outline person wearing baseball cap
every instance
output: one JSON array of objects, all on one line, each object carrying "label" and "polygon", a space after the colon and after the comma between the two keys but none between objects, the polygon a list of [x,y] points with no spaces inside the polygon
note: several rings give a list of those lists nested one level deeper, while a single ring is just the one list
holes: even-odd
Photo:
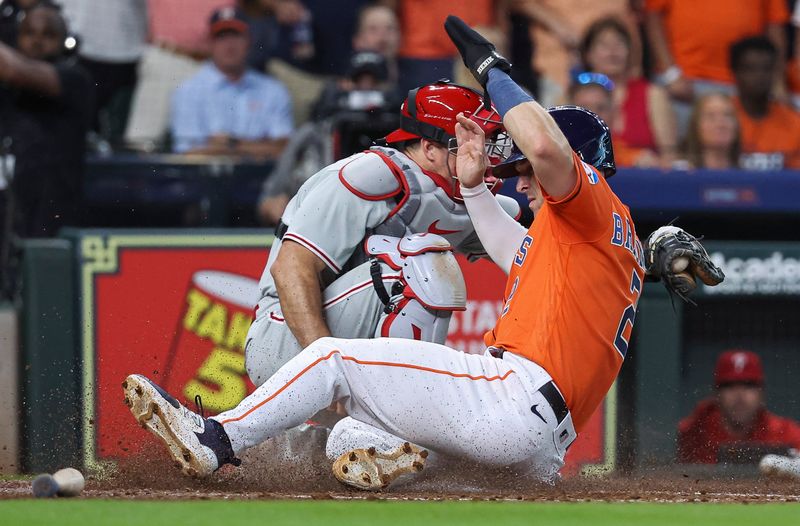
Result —
[{"label": "person wearing baseball cap", "polygon": [[775,415],[766,409],[764,392],[765,378],[761,359],[755,352],[733,348],[720,354],[714,370],[714,395],[698,404],[692,413],[678,424],[678,460],[685,463],[756,462],[764,452],[800,448],[800,424],[790,419]]},{"label": "person wearing baseball cap", "polygon": [[211,38],[211,60],[202,67],[198,73],[179,87],[174,93],[171,123],[174,151],[178,153],[236,156],[243,156],[257,159],[274,158],[280,154],[293,130],[290,94],[280,81],[247,67],[250,39],[247,18],[238,8],[228,6],[215,10],[209,20],[209,34]]}]

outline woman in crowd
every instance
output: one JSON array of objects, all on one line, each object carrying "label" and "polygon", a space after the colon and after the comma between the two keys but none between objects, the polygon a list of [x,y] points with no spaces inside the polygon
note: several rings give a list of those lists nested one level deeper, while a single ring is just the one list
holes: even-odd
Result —
[{"label": "woman in crowd", "polygon": [[614,106],[613,117],[609,124],[613,133],[615,146],[619,145],[620,155],[616,164],[626,166],[652,167],[657,166],[670,166],[675,157],[677,141],[675,119],[667,93],[661,88],[633,74],[634,68],[631,58],[631,35],[623,23],[614,18],[604,18],[591,25],[584,36],[579,49],[585,70],[604,74],[612,80],[614,85],[613,98]]},{"label": "woman in crowd", "polygon": [[684,157],[689,168],[724,169],[737,169],[740,150],[740,133],[734,105],[730,97],[722,93],[712,92],[698,98],[694,103],[684,144]]}]

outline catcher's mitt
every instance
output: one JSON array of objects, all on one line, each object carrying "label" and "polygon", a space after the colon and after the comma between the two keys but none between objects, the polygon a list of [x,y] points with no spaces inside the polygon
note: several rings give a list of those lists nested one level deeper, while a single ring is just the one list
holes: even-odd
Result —
[{"label": "catcher's mitt", "polygon": [[714,286],[722,282],[725,278],[723,271],[712,262],[702,244],[693,236],[682,229],[674,226],[664,226],[653,232],[647,239],[645,250],[645,259],[648,277],[655,280],[661,280],[669,291],[676,294],[685,301],[690,302],[688,296],[697,286],[697,279],[709,286]]}]

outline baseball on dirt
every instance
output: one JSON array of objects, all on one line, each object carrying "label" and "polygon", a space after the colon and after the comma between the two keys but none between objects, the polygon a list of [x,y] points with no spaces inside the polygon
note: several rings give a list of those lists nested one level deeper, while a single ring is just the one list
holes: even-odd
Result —
[{"label": "baseball on dirt", "polygon": [[64,468],[52,474],[43,474],[36,477],[32,483],[32,491],[34,496],[38,498],[48,498],[57,496],[66,497],[78,496],[83,490],[85,486],[85,480],[81,472],[73,468]]},{"label": "baseball on dirt", "polygon": [[689,265],[689,258],[684,256],[675,258],[675,259],[672,263],[672,271],[676,273],[684,272]]}]

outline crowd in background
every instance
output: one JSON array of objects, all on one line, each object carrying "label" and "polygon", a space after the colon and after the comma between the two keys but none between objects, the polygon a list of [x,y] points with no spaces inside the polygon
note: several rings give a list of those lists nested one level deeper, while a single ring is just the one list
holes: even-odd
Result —
[{"label": "crowd in background", "polygon": [[[292,158],[283,162],[282,181],[264,194],[283,203],[310,172],[330,159],[330,149],[307,147],[324,143],[330,119],[343,111],[395,112],[408,89],[443,78],[472,84],[441,26],[446,14],[456,14],[493,40],[514,64],[514,78],[546,106],[571,102],[586,107],[601,115],[612,129],[618,165],[647,168],[776,170],[800,168],[800,53],[794,54],[795,27],[800,25],[800,2],[789,0],[603,0],[471,0],[463,2],[432,0],[4,0],[0,1],[0,155],[4,186],[12,179],[9,159],[13,159],[17,210],[25,209],[22,236],[49,236],[76,213],[70,207],[79,191],[85,147],[102,154],[131,151],[224,156],[254,160],[277,160],[288,150]],[[260,211],[265,222],[273,222],[276,214],[267,203]]]}]

